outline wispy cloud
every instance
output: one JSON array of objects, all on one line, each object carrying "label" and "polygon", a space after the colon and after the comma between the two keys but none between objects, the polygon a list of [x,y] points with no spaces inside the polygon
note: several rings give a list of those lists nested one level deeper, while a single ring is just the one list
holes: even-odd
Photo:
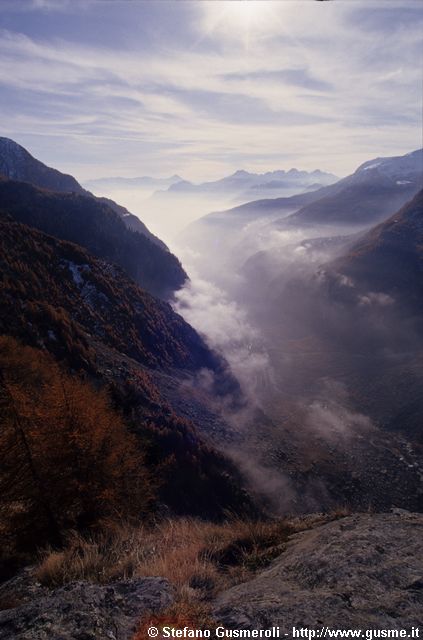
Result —
[{"label": "wispy cloud", "polygon": [[[30,3],[32,18],[11,4],[2,6],[0,45],[0,87],[3,95],[3,133],[31,146],[33,153],[43,152],[43,158],[85,179],[100,174],[166,173],[177,171],[194,179],[239,168],[269,169],[292,164],[344,173],[372,155],[404,153],[419,145],[421,130],[421,9],[406,0],[399,2],[314,3],[305,1],[266,2],[128,2],[100,3],[88,0],[72,3],[39,0]],[[61,138],[61,144],[46,144],[46,138]],[[255,14],[243,14],[246,5],[252,5]]]}]

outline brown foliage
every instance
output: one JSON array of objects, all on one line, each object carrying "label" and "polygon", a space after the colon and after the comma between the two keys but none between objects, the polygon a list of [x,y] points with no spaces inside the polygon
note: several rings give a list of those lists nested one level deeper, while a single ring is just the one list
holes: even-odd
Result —
[{"label": "brown foliage", "polygon": [[[107,383],[114,406],[124,417],[144,454],[146,466],[159,485],[158,500],[167,506],[172,514],[222,518],[227,510],[238,513],[253,512],[250,498],[241,489],[241,479],[234,465],[201,438],[190,420],[184,418],[169,403],[161,385],[153,370],[164,370],[176,381],[190,371],[205,367],[217,370],[222,366],[191,327],[167,305],[144,292],[118,268],[97,260],[81,248],[46,235],[12,220],[0,214],[0,334],[8,334],[28,345],[48,351],[63,366],[96,380],[99,385]],[[226,388],[226,382],[231,387],[231,377],[220,371],[216,376]],[[201,410],[195,420],[202,420]]]},{"label": "brown foliage", "polygon": [[0,212],[0,301],[0,331],[14,336],[33,345],[43,345],[58,358],[78,369],[90,367],[94,371],[95,363],[91,337],[145,365],[157,368],[177,367],[182,369],[197,370],[203,367],[218,369],[222,364],[193,329],[168,304],[154,298],[126,276],[122,269],[98,260],[76,245],[53,238],[24,225],[13,222]]},{"label": "brown foliage", "polygon": [[0,342],[0,492],[2,499],[0,506],[0,532],[10,543],[13,539],[17,548],[28,548],[48,542],[59,544],[66,529],[73,528],[81,530],[96,523],[102,518],[138,518],[149,509],[152,496],[151,484],[135,437],[129,434],[121,418],[111,409],[105,392],[96,390],[87,383],[64,373],[50,357],[38,350],[22,346],[10,337],[1,337]]}]

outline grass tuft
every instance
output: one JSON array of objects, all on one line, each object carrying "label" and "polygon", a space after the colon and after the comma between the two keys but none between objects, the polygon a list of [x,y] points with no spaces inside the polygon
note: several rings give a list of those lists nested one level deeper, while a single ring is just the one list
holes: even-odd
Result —
[{"label": "grass tuft", "polygon": [[152,625],[161,628],[166,625],[177,628],[187,626],[194,628],[211,626],[210,601],[221,591],[248,579],[282,552],[293,528],[284,520],[260,522],[236,519],[219,524],[190,518],[163,521],[151,527],[115,526],[103,529],[102,533],[84,537],[75,532],[68,537],[66,546],[60,551],[46,549],[42,554],[35,572],[37,580],[45,586],[54,587],[75,580],[86,580],[105,584],[111,581],[134,577],[160,576],[168,579],[175,588],[176,594],[174,605],[159,615],[144,617],[133,640],[144,640],[146,628]]}]

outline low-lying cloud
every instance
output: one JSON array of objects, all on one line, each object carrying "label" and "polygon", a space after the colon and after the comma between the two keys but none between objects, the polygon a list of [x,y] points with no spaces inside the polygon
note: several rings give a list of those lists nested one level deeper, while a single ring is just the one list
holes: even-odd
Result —
[{"label": "low-lying cloud", "polygon": [[259,389],[273,384],[273,375],[269,357],[264,347],[260,332],[249,323],[246,311],[235,302],[230,300],[224,292],[215,285],[191,274],[191,279],[184,288],[177,292],[174,308],[179,313],[204,336],[209,346],[224,356],[237,379],[245,395],[253,404],[257,404],[260,398]]}]

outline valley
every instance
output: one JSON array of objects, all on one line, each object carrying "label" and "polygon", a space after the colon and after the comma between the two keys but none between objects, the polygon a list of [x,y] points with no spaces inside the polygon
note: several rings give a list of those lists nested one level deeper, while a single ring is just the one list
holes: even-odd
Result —
[{"label": "valley", "polygon": [[[299,195],[296,210],[291,209],[297,197],[255,202],[223,212],[209,215],[191,224],[179,238],[183,260],[189,273],[199,274],[187,288],[177,293],[179,311],[224,354],[237,373],[252,409],[240,428],[237,416],[228,416],[241,432],[246,452],[237,458],[255,462],[245,465],[253,483],[267,485],[277,509],[323,510],[342,504],[358,509],[422,508],[422,448],[420,420],[423,397],[420,312],[421,290],[421,193],[412,199],[423,182],[423,153],[418,151],[403,157],[367,162],[348,178],[314,193],[315,203],[303,204]],[[328,190],[333,192],[336,209],[326,208]],[[219,263],[215,264],[207,246],[219,252]],[[330,219],[321,220],[318,207],[330,212]],[[371,190],[374,205],[363,192],[363,183]],[[374,228],[375,215],[389,221]],[[359,219],[345,212],[363,209]],[[201,306],[209,304],[209,316],[201,314]],[[410,196],[411,202],[397,213],[395,207],[403,205]],[[314,206],[313,224],[307,217]]]},{"label": "valley", "polygon": [[403,638],[420,639],[423,631],[423,107],[423,3],[406,0],[0,0],[0,640],[140,640],[172,638]]},{"label": "valley", "polygon": [[[169,615],[173,625],[240,624],[238,594],[250,588],[258,595],[267,571],[278,572],[304,531],[312,541],[339,526],[367,531],[371,519],[386,542],[386,519],[403,518],[400,526],[419,526],[423,503],[423,360],[422,341],[423,151],[365,163],[347,178],[298,194],[250,202],[198,218],[165,245],[120,204],[84,190],[74,179],[44,165],[11,140],[1,138],[0,143],[0,265],[1,454],[2,458],[0,532],[5,542],[0,562],[0,634],[25,640],[28,627],[43,633],[46,607],[57,638],[74,638],[75,619],[82,630],[96,626],[93,638],[102,638],[115,616],[123,639],[143,640],[148,619],[163,627]],[[267,615],[267,595],[248,616]],[[281,612],[297,589],[293,586],[289,597],[281,591]],[[348,600],[352,620],[359,609]],[[404,620],[416,620],[412,605]],[[59,617],[63,606],[72,617]],[[81,616],[73,610],[80,600]]]}]

